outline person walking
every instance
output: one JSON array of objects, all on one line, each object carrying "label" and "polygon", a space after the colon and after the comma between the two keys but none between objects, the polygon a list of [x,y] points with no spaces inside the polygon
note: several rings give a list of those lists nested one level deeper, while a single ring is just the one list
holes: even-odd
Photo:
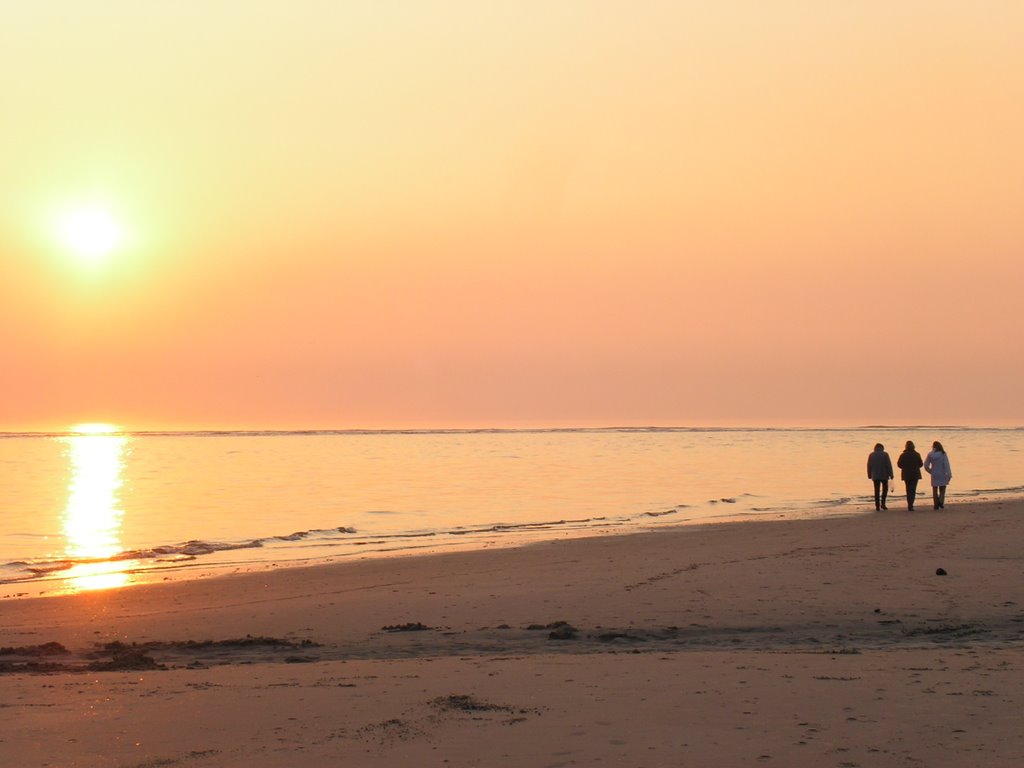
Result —
[{"label": "person walking", "polygon": [[897,465],[901,470],[901,478],[905,484],[908,510],[913,512],[918,482],[922,477],[921,470],[923,463],[922,457],[915,449],[914,442],[907,440],[903,453],[897,459]]},{"label": "person walking", "polygon": [[933,494],[934,509],[944,509],[946,487],[952,479],[951,466],[948,457],[940,441],[934,441],[932,451],[928,453],[924,463],[924,468],[931,476],[931,482]]},{"label": "person walking", "polygon": [[867,462],[867,477],[872,480],[874,488],[875,510],[887,510],[886,502],[888,491],[888,481],[894,478],[893,467],[889,455],[885,452],[883,444],[877,443],[873,451],[869,456]]}]

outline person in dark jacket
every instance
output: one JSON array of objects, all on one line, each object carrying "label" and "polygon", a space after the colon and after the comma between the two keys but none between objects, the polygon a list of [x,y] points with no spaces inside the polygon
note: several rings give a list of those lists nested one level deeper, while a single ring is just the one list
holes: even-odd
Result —
[{"label": "person in dark jacket", "polygon": [[867,477],[872,480],[874,487],[874,495],[876,511],[880,509],[885,511],[888,491],[888,481],[894,478],[893,467],[889,455],[885,452],[883,444],[878,443],[867,459]]},{"label": "person in dark jacket", "polygon": [[917,485],[922,476],[921,469],[923,465],[922,457],[915,449],[914,442],[907,440],[904,452],[897,459],[897,465],[901,470],[901,478],[905,484],[908,510],[913,511],[915,502]]}]

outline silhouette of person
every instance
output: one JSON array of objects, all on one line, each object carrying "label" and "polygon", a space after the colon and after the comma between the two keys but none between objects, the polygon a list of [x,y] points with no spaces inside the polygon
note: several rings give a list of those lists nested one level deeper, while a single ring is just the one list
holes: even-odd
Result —
[{"label": "silhouette of person", "polygon": [[867,477],[872,480],[874,489],[875,509],[887,510],[886,502],[888,491],[888,481],[894,478],[893,467],[889,455],[885,452],[883,444],[877,443],[873,451],[869,456],[867,462]]},{"label": "silhouette of person", "polygon": [[914,443],[908,440],[904,450],[897,460],[897,465],[901,470],[901,478],[905,484],[908,510],[913,512],[918,482],[922,477],[921,470],[923,463],[921,455],[916,451]]},{"label": "silhouette of person", "polygon": [[944,509],[946,487],[952,479],[951,467],[948,456],[940,442],[936,440],[933,444],[933,450],[927,454],[924,464],[924,470],[930,473],[933,496],[934,509]]}]

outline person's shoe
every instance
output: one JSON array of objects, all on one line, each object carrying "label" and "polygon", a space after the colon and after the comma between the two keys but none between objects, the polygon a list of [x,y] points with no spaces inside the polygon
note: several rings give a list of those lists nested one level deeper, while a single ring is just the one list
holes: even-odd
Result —
[{"label": "person's shoe", "polygon": [[909,506],[907,510],[911,512],[914,511],[914,507],[913,506]]},{"label": "person's shoe", "polygon": [[887,510],[887,506],[884,504],[881,505],[881,510]]},{"label": "person's shoe", "polygon": [[879,511],[880,510],[880,506],[878,505],[877,504],[875,508],[877,510],[875,511]]}]

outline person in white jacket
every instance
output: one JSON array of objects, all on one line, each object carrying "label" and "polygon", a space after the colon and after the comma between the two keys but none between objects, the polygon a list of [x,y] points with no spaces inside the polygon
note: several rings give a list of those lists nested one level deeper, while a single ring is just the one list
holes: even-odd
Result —
[{"label": "person in white jacket", "polygon": [[934,509],[944,509],[946,487],[952,479],[951,467],[948,456],[940,442],[936,440],[933,444],[933,450],[927,454],[924,464],[924,468],[931,476],[931,482],[933,494]]}]

